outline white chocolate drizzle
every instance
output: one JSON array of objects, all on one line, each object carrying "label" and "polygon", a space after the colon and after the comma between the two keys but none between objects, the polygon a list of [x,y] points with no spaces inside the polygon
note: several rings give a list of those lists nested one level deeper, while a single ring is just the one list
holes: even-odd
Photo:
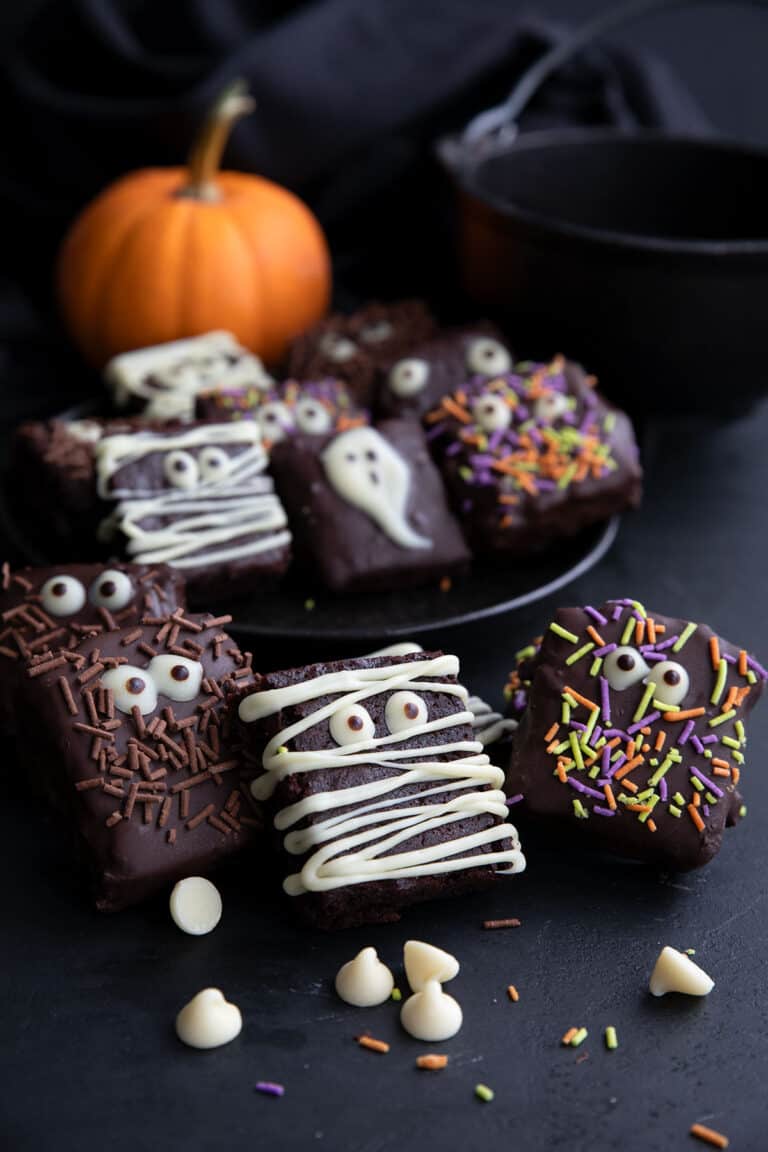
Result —
[{"label": "white chocolate drizzle", "polygon": [[[525,862],[514,826],[505,822],[508,812],[503,792],[504,772],[491,764],[479,741],[456,738],[452,730],[472,722],[472,714],[466,709],[467,691],[461,684],[440,682],[436,677],[457,676],[459,665],[457,657],[441,654],[426,660],[333,672],[281,688],[252,693],[241,701],[238,714],[244,723],[252,723],[325,696],[333,696],[332,701],[279,731],[267,744],[262,755],[265,773],[251,784],[254,797],[266,801],[280,781],[293,774],[366,765],[387,770],[387,774],[362,784],[315,793],[277,812],[273,825],[284,834],[284,847],[289,854],[308,856],[300,872],[287,877],[283,887],[291,896],[363,883],[444,874],[473,868],[503,865],[498,871],[512,874],[524,870]],[[289,745],[301,734],[366,699],[402,690],[416,692],[428,702],[431,692],[454,696],[462,707],[451,715],[428,719],[404,732],[389,733],[314,751],[293,751]],[[440,828],[489,814],[500,821],[486,828],[427,846],[399,851],[400,846]],[[444,739],[426,747],[403,744],[438,732],[445,733]],[[404,797],[401,790],[415,786],[422,790]],[[295,827],[311,816],[315,822],[305,827]]]}]

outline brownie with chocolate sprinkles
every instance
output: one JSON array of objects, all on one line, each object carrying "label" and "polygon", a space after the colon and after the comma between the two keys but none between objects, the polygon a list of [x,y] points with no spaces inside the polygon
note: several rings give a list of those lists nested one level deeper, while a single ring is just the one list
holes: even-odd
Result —
[{"label": "brownie with chocolate sprinkles", "polygon": [[738,787],[745,763],[746,718],[763,692],[768,674],[751,654],[718,636],[706,625],[649,611],[640,602],[625,598],[594,606],[559,609],[527,667],[528,701],[514,739],[506,790],[524,795],[524,810],[560,829],[570,828],[585,841],[623,856],[645,860],[668,869],[691,869],[707,863],[720,849],[724,830],[738,822],[743,804]]},{"label": "brownie with chocolate sprinkles", "polygon": [[228,717],[226,696],[252,680],[251,656],[240,651],[226,631],[230,616],[188,615],[181,608],[145,616],[139,624],[84,638],[77,647],[38,654],[29,661],[19,696],[20,755],[44,785],[49,797],[72,818],[93,878],[97,907],[111,911],[137,902],[189,874],[206,874],[228,855],[240,850],[262,826],[261,813],[248,788],[251,773],[243,759]]}]

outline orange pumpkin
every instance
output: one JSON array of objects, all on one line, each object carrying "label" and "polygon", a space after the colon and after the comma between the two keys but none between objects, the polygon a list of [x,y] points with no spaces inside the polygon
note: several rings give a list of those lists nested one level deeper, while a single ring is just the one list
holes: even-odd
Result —
[{"label": "orange pumpkin", "polygon": [[116,353],[224,328],[270,364],[280,360],[290,339],[322,317],[329,305],[331,273],[327,244],[317,220],[300,200],[279,185],[247,173],[218,171],[221,157],[233,123],[254,106],[241,81],[227,90],[212,111],[185,168],[149,169],[131,172],[103,191],[77,218],[63,242],[58,265],[58,295],[71,335],[88,360],[100,366]]}]

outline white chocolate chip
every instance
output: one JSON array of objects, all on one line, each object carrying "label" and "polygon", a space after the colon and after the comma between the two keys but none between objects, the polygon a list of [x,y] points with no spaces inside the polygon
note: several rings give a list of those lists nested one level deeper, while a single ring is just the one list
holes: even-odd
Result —
[{"label": "white chocolate chip", "polygon": [[650,978],[649,988],[651,993],[658,997],[672,991],[694,996],[707,996],[714,986],[714,981],[685,954],[666,945],[660,952]]},{"label": "white chocolate chip", "polygon": [[443,983],[453,979],[459,972],[459,962],[450,954],[425,942],[410,939],[404,946],[404,966],[409,985],[414,992],[420,992],[428,981],[432,980]]},{"label": "white chocolate chip", "polygon": [[200,1049],[209,1049],[231,1042],[242,1030],[242,1019],[240,1011],[237,1006],[226,1001],[221,990],[214,988],[207,988],[197,994],[178,1014],[175,1025],[177,1034],[180,1040],[189,1046]]},{"label": "white chocolate chip", "polygon": [[431,1042],[437,1042],[449,1039],[458,1032],[462,1024],[462,1011],[458,1003],[454,998],[443,992],[440,984],[436,979],[426,981],[422,990],[413,995],[403,1003],[400,1017],[403,1028],[416,1039]]},{"label": "white chocolate chip", "polygon": [[218,924],[222,914],[222,900],[217,888],[208,880],[202,877],[192,876],[179,881],[175,886],[170,897],[170,913],[175,924],[183,931],[192,935],[203,935],[212,931]]},{"label": "white chocolate chip", "polygon": [[368,947],[360,951],[356,957],[341,967],[336,977],[335,986],[337,993],[346,1003],[359,1007],[366,1007],[378,1005],[389,999],[394,985],[394,981],[390,970],[380,961],[374,948]]}]

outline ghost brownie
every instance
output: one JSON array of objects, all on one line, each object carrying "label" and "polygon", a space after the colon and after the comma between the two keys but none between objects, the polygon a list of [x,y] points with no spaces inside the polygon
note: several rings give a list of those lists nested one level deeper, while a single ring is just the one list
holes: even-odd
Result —
[{"label": "ghost brownie", "polygon": [[496,883],[501,875],[523,871],[525,863],[514,826],[508,823],[501,770],[493,766],[474,735],[466,690],[457,682],[458,658],[438,652],[416,652],[401,656],[371,657],[312,666],[257,677],[255,688],[242,691],[238,712],[251,759],[265,770],[251,785],[256,799],[269,802],[275,827],[281,835],[287,874],[283,887],[303,916],[327,929],[397,919],[401,908],[426,899],[457,894]]},{"label": "ghost brownie", "polygon": [[185,875],[204,874],[224,857],[241,848],[262,822],[247,786],[249,775],[229,732],[224,695],[252,678],[250,662],[223,629],[231,617],[189,616],[181,609],[145,618],[140,625],[86,638],[77,648],[40,656],[28,665],[19,700],[20,752],[52,797],[72,818],[93,877],[98,908],[112,910],[134,903]]},{"label": "ghost brownie", "polygon": [[750,654],[717,636],[705,625],[658,614],[627,598],[592,607],[560,609],[545,633],[538,656],[534,656],[532,685],[516,736],[506,783],[510,792],[523,792],[528,812],[561,825],[567,821],[586,838],[619,854],[648,860],[667,868],[688,869],[707,863],[720,848],[724,828],[737,822],[742,801],[737,789],[745,759],[746,717],[763,691],[767,673]]},{"label": "ghost brownie", "polygon": [[466,566],[469,556],[459,526],[448,509],[441,479],[429,456],[420,426],[411,421],[388,421],[376,428],[360,427],[327,438],[296,436],[273,447],[271,465],[277,487],[291,522],[297,556],[332,589],[395,588],[438,580]]}]

